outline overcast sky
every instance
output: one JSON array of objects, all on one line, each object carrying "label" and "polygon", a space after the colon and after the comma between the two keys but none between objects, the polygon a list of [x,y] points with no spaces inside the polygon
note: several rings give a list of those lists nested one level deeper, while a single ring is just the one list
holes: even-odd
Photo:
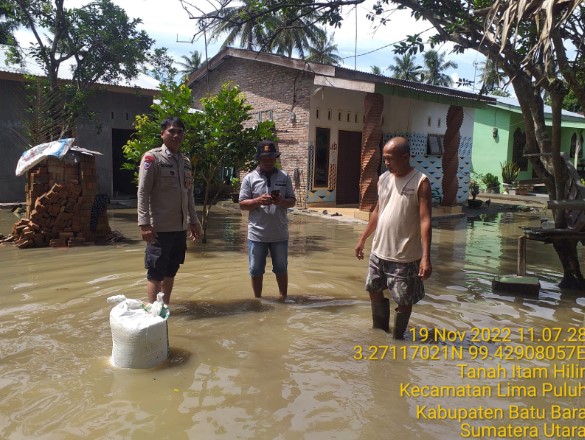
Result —
[{"label": "overcast sky", "polygon": [[[389,75],[388,66],[393,63],[392,44],[404,39],[406,35],[424,31],[431,26],[411,19],[409,11],[395,11],[391,17],[391,23],[378,29],[365,17],[374,0],[369,0],[357,7],[357,33],[356,29],[356,8],[348,8],[343,11],[344,20],[341,28],[331,29],[330,33],[335,32],[334,39],[338,47],[338,53],[343,59],[343,67],[356,68],[361,71],[370,72],[373,65],[380,67],[385,75]],[[142,27],[156,42],[156,47],[167,47],[171,55],[179,61],[182,55],[188,56],[192,51],[196,50],[205,55],[205,46],[203,38],[192,40],[196,30],[196,21],[189,18],[188,14],[182,7],[179,0],[168,0],[164,2],[157,0],[111,0],[116,4],[123,8],[131,18],[140,18],[143,22]],[[460,77],[472,80],[475,74],[479,75],[479,69],[473,66],[485,58],[472,50],[462,55],[449,53],[452,46],[447,45],[435,49],[447,52],[446,58],[455,61],[459,65],[458,69],[447,71],[455,81]],[[208,56],[212,57],[218,52],[220,44],[215,42],[207,47]],[[82,0],[66,0],[66,7],[77,7],[86,2]],[[30,41],[30,36],[20,32],[16,35],[20,42]],[[193,0],[198,4],[208,4],[207,0]],[[417,61],[422,65],[422,57],[418,54]]]}]

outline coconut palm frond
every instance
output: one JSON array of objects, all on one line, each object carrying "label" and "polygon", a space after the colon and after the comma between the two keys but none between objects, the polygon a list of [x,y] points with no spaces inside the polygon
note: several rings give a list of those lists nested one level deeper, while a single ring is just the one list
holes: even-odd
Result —
[{"label": "coconut palm frond", "polygon": [[499,28],[500,46],[500,52],[510,42],[515,45],[520,33],[520,25],[534,21],[538,35],[538,40],[526,56],[529,59],[541,54],[546,65],[552,58],[552,33],[572,16],[577,8],[582,4],[582,0],[525,0],[509,1],[495,0],[490,8],[486,17],[486,31],[494,27]]}]

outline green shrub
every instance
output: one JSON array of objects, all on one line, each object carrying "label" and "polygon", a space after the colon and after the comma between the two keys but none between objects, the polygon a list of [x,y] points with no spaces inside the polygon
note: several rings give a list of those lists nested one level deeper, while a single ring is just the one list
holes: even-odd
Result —
[{"label": "green shrub", "polygon": [[480,191],[480,187],[477,181],[473,179],[471,179],[469,185],[469,194],[471,194],[473,200],[474,199],[475,199],[477,195],[478,195]]},{"label": "green shrub", "polygon": [[232,190],[236,191],[240,189],[240,179],[236,177],[232,177],[230,180],[230,183],[232,187]]},{"label": "green shrub", "polygon": [[497,176],[491,173],[486,173],[482,178],[482,183],[485,185],[486,189],[499,189],[500,184],[499,180]]},{"label": "green shrub", "polygon": [[520,170],[520,167],[514,162],[506,162],[501,164],[501,170],[503,182],[504,183],[513,185],[516,184]]}]

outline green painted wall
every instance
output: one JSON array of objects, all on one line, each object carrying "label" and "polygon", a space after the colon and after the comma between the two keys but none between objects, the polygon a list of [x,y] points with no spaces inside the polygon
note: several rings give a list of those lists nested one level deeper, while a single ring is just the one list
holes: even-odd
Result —
[{"label": "green painted wall", "polygon": [[[513,133],[518,127],[524,132],[524,122],[521,114],[498,108],[475,109],[471,171],[472,173],[485,174],[489,172],[497,176],[502,184],[501,169],[501,163],[512,160],[513,144]],[[569,156],[571,145],[571,137],[575,133],[579,136],[582,132],[578,127],[561,127],[561,151]],[[528,162],[527,170],[520,172],[518,179],[529,179],[533,177],[532,164]],[[493,127],[498,128],[498,134],[496,138],[493,137]],[[549,127],[548,132],[550,137],[551,132]]]},{"label": "green painted wall", "polygon": [[[511,113],[502,109],[492,108],[485,109],[476,109],[474,123],[471,173],[484,174],[489,172],[497,176],[501,184],[502,183],[500,162],[506,162],[511,155],[512,140],[509,131]],[[495,127],[497,130],[497,136],[493,137],[493,131]]]},{"label": "green painted wall", "polygon": [[[576,134],[576,138],[578,141],[579,135],[585,137],[585,130],[577,128],[571,127],[561,127],[561,151],[566,153],[567,157],[569,157],[571,146],[571,139],[573,134]],[[582,153],[582,157],[578,161],[582,162],[585,158],[585,153]],[[571,157],[571,162],[574,163],[573,157]]]},{"label": "green painted wall", "polygon": [[[510,143],[507,161],[511,161],[513,156],[513,135],[517,128],[521,129],[524,134],[525,130],[524,119],[520,113],[510,112],[510,126],[509,130],[510,134]],[[532,170],[532,166],[529,160],[528,162],[526,170],[521,170],[518,176],[519,180],[525,179],[529,179],[533,177]],[[501,168],[500,170],[500,176],[501,174]]]}]

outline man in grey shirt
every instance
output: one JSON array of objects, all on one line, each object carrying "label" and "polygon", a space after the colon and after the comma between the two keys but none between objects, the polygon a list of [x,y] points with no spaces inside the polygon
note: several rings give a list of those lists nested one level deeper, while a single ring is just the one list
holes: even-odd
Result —
[{"label": "man in grey shirt", "polygon": [[260,298],[262,294],[263,278],[268,250],[271,255],[273,270],[275,274],[281,301],[287,298],[288,278],[287,266],[288,262],[288,227],[287,208],[294,207],[296,200],[290,177],[284,172],[274,167],[277,159],[280,155],[272,141],[261,141],[258,145],[255,160],[259,162],[257,168],[245,176],[242,182],[239,198],[239,205],[242,210],[249,211],[248,234],[248,248],[250,272],[253,290],[255,297]]}]

